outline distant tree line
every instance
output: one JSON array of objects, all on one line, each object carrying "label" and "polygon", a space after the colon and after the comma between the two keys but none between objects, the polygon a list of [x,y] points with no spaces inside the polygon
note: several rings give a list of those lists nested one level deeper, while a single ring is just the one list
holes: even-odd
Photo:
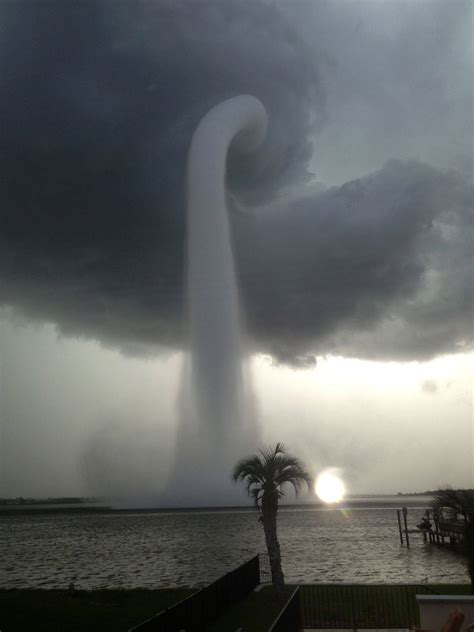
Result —
[{"label": "distant tree line", "polygon": [[[397,492],[397,496],[436,496],[436,495],[439,490],[435,489],[437,490],[429,490],[418,492]],[[466,490],[462,490],[465,491],[470,492],[474,492],[474,490],[468,490],[470,489]]]},{"label": "distant tree line", "polygon": [[64,497],[44,498],[40,499],[34,498],[26,498],[19,496],[21,497],[9,498],[0,498],[0,506],[32,505],[45,505],[74,504],[95,503],[99,502],[99,499],[92,497]]}]

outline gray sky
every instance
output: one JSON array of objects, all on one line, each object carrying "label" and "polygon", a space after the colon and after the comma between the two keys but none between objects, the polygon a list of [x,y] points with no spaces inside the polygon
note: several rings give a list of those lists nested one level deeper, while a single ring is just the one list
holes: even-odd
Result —
[{"label": "gray sky", "polygon": [[[1,413],[2,417],[1,495],[108,493],[128,485],[132,494],[147,493],[163,482],[172,450],[175,409],[186,330],[182,312],[184,266],[184,177],[189,139],[200,117],[219,100],[244,92],[260,97],[269,112],[269,134],[262,149],[245,163],[231,155],[228,180],[234,203],[246,211],[232,214],[235,252],[256,395],[265,441],[283,439],[315,468],[334,465],[344,469],[356,492],[472,484],[472,186],[472,69],[471,2],[314,1],[285,2],[45,3],[2,4],[0,103],[3,183],[0,188]],[[450,464],[440,481],[438,461]]]}]

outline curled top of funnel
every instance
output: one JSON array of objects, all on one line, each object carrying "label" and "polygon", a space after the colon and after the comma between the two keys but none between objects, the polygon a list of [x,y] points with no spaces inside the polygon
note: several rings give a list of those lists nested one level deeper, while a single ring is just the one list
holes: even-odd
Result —
[{"label": "curled top of funnel", "polygon": [[248,95],[241,95],[222,102],[213,107],[201,120],[193,136],[190,151],[190,161],[195,151],[201,151],[200,146],[204,144],[208,152],[213,143],[218,143],[222,149],[228,149],[231,144],[233,149],[243,152],[250,152],[257,148],[265,138],[267,127],[267,113],[262,103],[255,97]]}]

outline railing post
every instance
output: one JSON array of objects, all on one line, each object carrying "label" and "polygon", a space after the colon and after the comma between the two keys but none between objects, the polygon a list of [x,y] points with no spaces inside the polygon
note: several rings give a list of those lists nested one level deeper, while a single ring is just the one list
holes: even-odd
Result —
[{"label": "railing post", "polygon": [[355,603],[354,586],[351,586],[350,595],[351,607],[352,621],[353,625],[353,629],[355,629],[358,627],[357,622],[357,618],[355,612]]}]

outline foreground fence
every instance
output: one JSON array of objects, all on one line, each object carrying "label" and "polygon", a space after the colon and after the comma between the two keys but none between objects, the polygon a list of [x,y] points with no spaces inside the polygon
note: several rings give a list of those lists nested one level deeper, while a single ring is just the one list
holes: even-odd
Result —
[{"label": "foreground fence", "polygon": [[419,612],[415,594],[434,594],[433,590],[425,585],[321,585],[304,585],[300,587],[300,599],[303,628],[323,628],[327,629],[344,628],[408,628],[419,626]]},{"label": "foreground fence", "polygon": [[[271,572],[269,558],[267,552],[262,551],[259,553],[260,575],[260,579],[261,583],[271,583]],[[284,562],[282,559],[282,565],[284,569],[285,567]]]},{"label": "foreground fence", "polygon": [[209,585],[141,624],[133,628],[128,632],[179,632],[183,630],[187,632],[204,632],[207,625],[215,620],[230,606],[244,597],[254,589],[260,582],[259,556],[258,555],[236,569],[225,575]]},{"label": "foreground fence", "polygon": [[281,612],[271,627],[269,632],[299,632],[303,626],[301,614],[300,591],[300,586],[294,591]]}]

